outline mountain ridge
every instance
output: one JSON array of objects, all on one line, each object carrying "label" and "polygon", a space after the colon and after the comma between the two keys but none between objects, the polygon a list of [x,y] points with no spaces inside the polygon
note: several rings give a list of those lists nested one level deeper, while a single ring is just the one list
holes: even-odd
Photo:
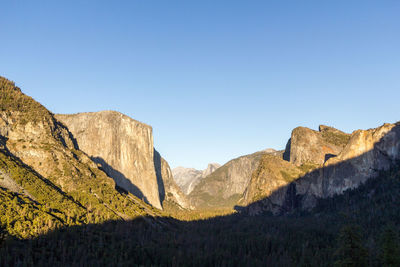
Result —
[{"label": "mountain ridge", "polygon": [[[279,174],[273,174],[270,165],[272,159],[264,158],[257,171],[253,173],[251,185],[245,192],[243,204],[249,206],[250,213],[254,214],[265,211],[269,211],[278,214],[282,212],[289,212],[295,209],[310,209],[314,207],[318,199],[330,197],[337,194],[342,194],[345,190],[355,188],[369,179],[376,177],[380,171],[385,171],[395,166],[400,157],[400,123],[386,124],[379,127],[366,130],[357,130],[348,135],[347,142],[336,155],[330,154],[330,158],[320,154],[331,152],[322,149],[310,155],[309,151],[313,151],[312,145],[318,147],[318,143],[311,143],[306,149],[300,141],[300,149],[296,148],[294,153],[298,153],[311,161],[303,161],[301,165],[297,165],[299,157],[290,158],[290,161],[280,159],[280,163],[274,167],[274,171],[284,164],[289,165],[280,170]],[[290,141],[295,140],[289,147],[296,147],[297,135],[301,134],[303,138],[305,133],[299,132],[296,127],[293,131]],[[284,173],[290,167],[296,172],[284,178]],[[324,163],[320,163],[321,158],[325,158]]]},{"label": "mountain ridge", "polygon": [[187,168],[179,166],[173,169],[172,172],[174,178],[179,187],[181,188],[186,195],[188,195],[200,181],[202,179],[209,175],[219,168],[221,165],[217,163],[209,163],[206,169],[202,170],[198,170],[193,168]]},{"label": "mountain ridge", "polygon": [[[173,183],[168,164],[159,154],[155,149],[153,140],[152,127],[133,119],[126,115],[116,111],[101,111],[99,112],[91,112],[72,114],[58,114],[54,116],[69,128],[76,140],[79,147],[90,156],[92,160],[99,164],[106,173],[116,181],[117,185],[137,196],[143,199],[157,208],[162,209],[162,202],[167,194],[169,201],[173,201],[184,208],[188,208],[188,204],[185,197]],[[155,163],[156,158],[160,164]],[[169,185],[165,189],[164,185]],[[172,193],[171,197],[168,193]]]},{"label": "mountain ridge", "polygon": [[233,208],[241,197],[247,187],[251,177],[251,175],[257,167],[263,154],[279,154],[283,152],[272,150],[268,150],[267,152],[263,150],[251,154],[238,157],[229,161],[215,171],[200,181],[189,195],[189,199],[192,206],[200,209],[217,208],[215,207]]},{"label": "mountain ridge", "polygon": [[[24,236],[36,235],[56,227],[86,223],[93,223],[113,219],[128,219],[143,215],[160,216],[160,212],[130,194],[118,191],[114,181],[109,177],[83,152],[78,147],[72,135],[65,126],[56,119],[52,113],[31,97],[27,96],[12,82],[0,76],[0,133],[1,137],[0,158],[0,168],[2,185],[0,189],[3,193],[4,201],[11,209],[5,209],[1,215],[1,224],[5,224],[7,231]],[[25,219],[16,224],[11,218],[17,215],[12,209],[25,209],[28,214],[32,214],[32,219]],[[35,231],[25,232],[20,223],[35,224]],[[11,197],[15,199],[16,203],[8,201]],[[39,214],[34,210],[44,210]],[[49,215],[40,217],[45,213]]]}]

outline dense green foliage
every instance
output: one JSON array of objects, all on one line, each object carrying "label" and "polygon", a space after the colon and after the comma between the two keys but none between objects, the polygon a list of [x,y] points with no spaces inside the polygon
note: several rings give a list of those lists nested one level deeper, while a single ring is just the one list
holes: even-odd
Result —
[{"label": "dense green foliage", "polygon": [[[67,217],[72,217],[64,213],[68,210],[68,214],[75,214],[74,223],[79,223],[79,221],[83,221],[82,217],[86,211],[82,206],[46,179],[42,177],[19,160],[4,150],[0,149],[0,171],[6,175],[7,175],[21,187],[31,195],[31,197],[35,199],[37,203],[43,203],[43,208],[49,211],[55,216],[59,217],[63,221],[67,221]],[[0,176],[0,180],[5,178]],[[23,191],[18,193],[24,193]]]},{"label": "dense green foliage", "polygon": [[44,206],[36,203],[30,199],[21,195],[10,192],[4,189],[0,188],[0,213],[1,227],[5,229],[7,233],[13,236],[23,238],[27,238],[31,236],[35,236],[46,233],[49,230],[62,226],[63,224],[62,220],[50,211],[46,210]]},{"label": "dense green foliage", "polygon": [[388,225],[383,231],[381,236],[380,245],[381,248],[380,253],[380,259],[383,266],[389,266],[393,267],[396,266],[400,266],[400,246],[399,237],[398,233],[393,225]]},{"label": "dense green foliage", "polygon": [[[267,215],[249,217],[220,207],[236,203],[239,196],[235,195],[227,200],[222,198],[222,190],[212,196],[206,191],[198,191],[199,196],[207,206],[208,210],[192,211],[182,210],[173,203],[164,203],[168,213],[155,210],[132,195],[115,187],[115,183],[93,164],[88,164],[89,159],[80,151],[64,144],[69,132],[58,124],[51,113],[31,98],[23,94],[11,81],[0,77],[0,107],[6,127],[29,123],[34,126],[48,127],[32,140],[23,140],[24,130],[19,139],[9,140],[0,136],[0,186],[0,225],[0,266],[111,266],[274,266],[400,266],[399,250],[400,200],[400,173],[398,169],[384,172],[376,179],[371,179],[356,189],[347,191],[342,195],[320,201],[312,212],[293,211],[290,215],[278,217]],[[289,171],[279,172],[283,179],[291,181],[302,174],[313,170],[316,166],[308,163]],[[34,160],[23,162],[9,151],[29,153],[30,149],[41,153],[43,162],[38,163]],[[227,174],[228,167],[219,168],[220,175],[211,175],[201,182],[214,183],[216,189],[226,180],[220,178]],[[323,137],[330,142],[340,145],[346,143],[347,134],[325,132]],[[261,157],[263,153],[255,153],[250,157]],[[25,164],[37,164],[34,168]]]},{"label": "dense green foliage", "polygon": [[32,98],[21,93],[21,90],[11,81],[5,78],[0,76],[0,111],[11,112],[17,111],[18,112],[24,113],[24,118],[20,122],[24,124],[30,121],[34,122],[46,118],[50,118],[51,114],[46,108]]},{"label": "dense green foliage", "polygon": [[[141,216],[159,216],[160,212],[132,195],[125,192],[116,190],[114,181],[101,170],[81,151],[74,146],[71,135],[65,127],[61,125],[47,109],[30,97],[22,93],[20,89],[12,82],[0,76],[0,120],[1,134],[6,136],[0,136],[0,183],[4,208],[0,212],[0,227],[5,228],[9,235],[24,238],[37,236],[57,227],[77,225],[92,223],[102,223],[108,220],[131,219]],[[34,225],[39,227],[33,231],[26,229],[36,217],[43,217],[44,223]],[[26,212],[31,209],[30,217],[20,216],[20,210]],[[39,210],[51,216],[42,216]],[[55,222],[48,222],[48,218],[55,219]],[[15,203],[9,199],[17,199]],[[11,197],[12,192],[18,193]]]},{"label": "dense green foliage", "polygon": [[358,267],[368,266],[368,255],[367,251],[363,246],[361,240],[361,236],[357,227],[351,226],[345,226],[341,231],[339,237],[338,245],[338,249],[336,252],[338,259],[335,264],[335,265],[339,266]]},{"label": "dense green foliage", "polygon": [[[382,173],[379,178],[371,179],[357,189],[346,191],[343,195],[320,201],[315,210],[309,213],[299,213],[284,217],[261,216],[249,217],[237,214],[196,221],[181,221],[170,218],[149,219],[144,218],[125,222],[121,221],[112,221],[101,224],[94,224],[62,228],[32,240],[8,240],[0,251],[1,265],[9,265],[13,263],[32,264],[43,266],[64,265],[86,265],[107,266],[111,265],[212,266],[361,266],[374,266],[396,266],[398,262],[395,255],[399,242],[398,236],[400,219],[400,174],[398,170]],[[353,251],[352,256],[348,259],[349,251]],[[391,234],[387,234],[389,225]]]},{"label": "dense green foliage", "polygon": [[[141,215],[160,214],[160,212],[142,202],[130,194],[116,191],[113,187],[97,179],[87,179],[85,183],[78,183],[76,190],[68,195],[50,181],[41,176],[7,151],[0,148],[0,185],[10,181],[15,184],[14,193],[0,186],[0,227],[4,228],[10,236],[25,238],[39,235],[62,226],[80,225],[90,223],[101,223],[110,219],[133,218]],[[89,190],[95,193],[90,195]],[[96,173],[100,170],[92,170]],[[97,199],[96,195],[102,197]]]}]

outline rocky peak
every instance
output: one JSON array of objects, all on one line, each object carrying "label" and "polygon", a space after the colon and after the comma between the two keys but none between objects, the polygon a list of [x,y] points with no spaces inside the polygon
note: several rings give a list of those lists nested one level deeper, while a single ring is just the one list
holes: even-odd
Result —
[{"label": "rocky peak", "polygon": [[209,175],[202,179],[200,181],[195,187],[189,196],[192,206],[199,208],[229,207],[232,208],[242,196],[250,181],[252,173],[256,170],[263,155],[270,154],[262,151],[239,157],[228,162]]},{"label": "rocky peak", "polygon": [[204,171],[203,169],[202,176],[203,177],[205,177],[209,175],[218,169],[221,165],[217,163],[210,163]]},{"label": "rocky peak", "polygon": [[100,112],[81,113],[68,115],[56,115],[56,118],[66,125],[73,135],[77,142],[80,149],[90,156],[92,160],[101,165],[103,170],[118,183],[116,184],[156,207],[161,208],[157,179],[153,160],[154,154],[152,128],[125,115],[114,111],[102,111]]},{"label": "rocky peak", "polygon": [[325,166],[329,166],[337,164],[339,162],[348,161],[350,162],[359,159],[357,165],[360,170],[368,170],[373,172],[378,169],[385,170],[389,168],[394,161],[400,159],[400,123],[392,124],[387,123],[377,128],[366,130],[357,130],[352,133],[348,143],[337,157],[331,159],[326,162]]},{"label": "rocky peak", "polygon": [[320,125],[319,132],[305,127],[298,127],[293,130],[285,151],[284,158],[297,166],[308,163],[317,164],[322,164],[330,158],[338,155],[349,140],[350,135],[328,126]]},{"label": "rocky peak", "polygon": [[269,153],[275,153],[278,151],[272,148],[268,148],[263,150],[262,151],[262,152]]},{"label": "rocky peak", "polygon": [[195,187],[202,179],[216,171],[220,166],[220,164],[216,163],[210,163],[205,170],[197,170],[193,168],[177,167],[172,170],[173,176],[176,182],[186,195],[190,194]]},{"label": "rocky peak", "polygon": [[173,186],[174,180],[170,181],[171,171],[167,163],[154,149],[153,142],[152,127],[148,125],[135,120],[121,113],[114,111],[101,111],[99,112],[81,113],[69,115],[56,115],[56,118],[66,125],[72,133],[77,142],[79,148],[90,156],[92,160],[99,164],[106,173],[114,179],[117,185],[130,192],[149,203],[158,208],[162,208],[162,202],[169,189],[173,190],[176,197],[176,202],[184,207],[187,207],[182,193]]},{"label": "rocky peak", "polygon": [[[22,93],[12,82],[0,77],[0,138],[3,147],[0,152],[3,173],[8,175],[8,185],[14,185],[13,181],[22,188],[13,187],[28,197],[32,196],[43,205],[58,205],[57,210],[70,214],[74,213],[79,218],[88,222],[101,222],[107,220],[121,218],[125,219],[134,217],[142,213],[140,207],[148,206],[131,194],[121,193],[115,189],[115,181],[109,177],[84,153],[80,150],[70,131],[61,123],[47,109],[30,97]],[[79,206],[80,212],[74,209],[68,210],[76,204]],[[63,197],[72,201],[70,205],[62,199]]]},{"label": "rocky peak", "polygon": [[339,133],[343,133],[343,132],[337,129],[330,126],[323,125],[319,125],[319,132],[330,132]]},{"label": "rocky peak", "polygon": [[[330,158],[323,164],[316,164],[304,163],[296,166],[297,161],[284,162],[270,157],[264,157],[259,167],[254,173],[249,186],[244,195],[245,205],[257,201],[248,207],[249,213],[258,213],[265,209],[276,213],[287,212],[295,208],[301,208],[308,209],[314,206],[318,198],[324,198],[343,193],[345,190],[357,187],[368,179],[377,176],[380,171],[389,169],[395,166],[400,159],[400,123],[386,124],[374,129],[354,131],[350,136],[330,127],[326,128],[322,127],[320,133],[306,128],[296,128],[293,132],[291,145],[298,149],[291,152],[303,159],[321,159],[323,148],[318,149],[318,145],[330,145],[335,141],[335,146],[341,150],[335,157]],[[334,136],[317,136],[323,132],[334,133]],[[311,141],[307,143],[303,136],[309,136]],[[347,140],[346,145],[343,140]]]}]

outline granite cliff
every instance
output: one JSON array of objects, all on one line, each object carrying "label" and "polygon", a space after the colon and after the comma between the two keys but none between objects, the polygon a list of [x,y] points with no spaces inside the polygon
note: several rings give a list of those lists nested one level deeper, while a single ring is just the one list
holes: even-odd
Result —
[{"label": "granite cliff", "polygon": [[[18,231],[24,236],[34,235],[56,226],[101,222],[113,219],[128,219],[143,215],[156,215],[160,213],[131,194],[117,190],[114,180],[109,177],[83,152],[78,147],[76,141],[69,130],[60,122],[42,105],[23,93],[14,83],[0,76],[0,177],[2,203],[7,205],[7,199],[12,197],[16,200],[11,204],[14,208],[1,209],[1,220],[21,215],[15,212],[20,208],[33,215],[32,220],[22,219],[21,224],[33,225],[32,232]],[[7,224],[10,231],[24,229],[21,225]],[[46,216],[41,216],[38,211],[46,214]]]},{"label": "granite cliff", "polygon": [[174,184],[168,164],[154,149],[153,142],[152,128],[125,115],[115,111],[102,111],[100,112],[81,113],[68,115],[57,114],[56,118],[64,124],[71,132],[76,140],[79,147],[84,152],[105,171],[108,175],[114,179],[117,185],[149,203],[155,207],[162,209],[162,201],[168,196],[168,200],[173,201],[186,209],[188,206],[185,197]]},{"label": "granite cliff", "polygon": [[209,175],[202,179],[189,195],[189,198],[192,206],[198,208],[233,207],[241,197],[248,185],[252,174],[257,168],[262,157],[267,154],[282,154],[274,150],[266,150],[243,156],[232,160],[225,164]]},{"label": "granite cliff", "polygon": [[193,168],[178,167],[173,169],[172,172],[174,179],[177,184],[186,195],[190,194],[194,188],[201,180],[202,179],[206,177],[215,171],[220,167],[220,164],[216,163],[210,163],[205,170],[197,170]]},{"label": "granite cliff", "polygon": [[345,190],[357,187],[368,179],[375,177],[382,171],[387,170],[395,166],[400,158],[400,124],[386,124],[374,129],[355,131],[351,134],[346,134],[330,127],[320,126],[320,131],[318,132],[305,128],[297,128],[293,130],[291,138],[288,143],[283,159],[278,157],[264,157],[259,166],[252,176],[250,183],[243,196],[241,204],[249,205],[246,211],[251,214],[255,214],[265,211],[270,211],[276,214],[289,212],[295,209],[310,209],[315,206],[317,199],[330,197],[338,194],[342,194]]},{"label": "granite cliff", "polygon": [[331,157],[337,156],[348,142],[350,135],[331,127],[320,125],[319,127],[319,131],[315,131],[311,129],[303,127],[298,127],[293,130],[284,154],[284,159],[289,161],[295,165],[299,166],[305,163],[322,164]]}]

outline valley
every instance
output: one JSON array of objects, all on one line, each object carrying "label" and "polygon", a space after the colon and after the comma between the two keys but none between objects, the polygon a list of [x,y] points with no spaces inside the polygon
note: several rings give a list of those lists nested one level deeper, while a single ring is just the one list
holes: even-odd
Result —
[{"label": "valley", "polygon": [[[363,253],[358,262],[376,267],[388,261],[384,253],[387,241],[394,256],[399,252],[400,198],[400,123],[389,123],[367,130],[356,130],[348,134],[327,125],[320,125],[318,131],[299,126],[288,134],[289,139],[284,150],[265,149],[233,159],[224,164],[210,163],[205,170],[182,167],[172,169],[154,146],[152,127],[116,111],[106,111],[71,114],[54,114],[32,98],[26,95],[10,80],[0,76],[0,266],[31,266],[79,265],[214,266],[329,266],[340,263],[346,256],[345,234],[350,234],[357,244],[354,253]],[[399,259],[395,257],[391,261],[399,263]],[[390,231],[389,240],[385,239]]]}]

